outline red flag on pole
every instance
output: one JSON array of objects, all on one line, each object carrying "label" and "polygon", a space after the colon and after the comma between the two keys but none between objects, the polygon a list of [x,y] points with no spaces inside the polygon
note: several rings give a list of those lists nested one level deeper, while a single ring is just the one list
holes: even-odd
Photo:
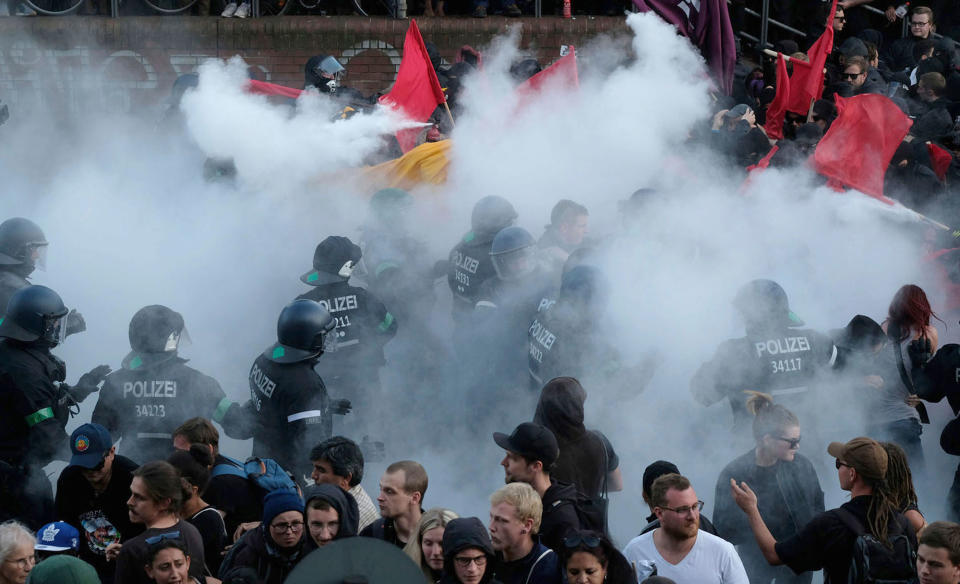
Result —
[{"label": "red flag on pole", "polygon": [[[379,102],[384,105],[401,111],[405,117],[413,121],[424,122],[428,120],[438,105],[445,103],[445,97],[431,62],[415,20],[412,18],[404,42],[403,56],[395,83],[389,93],[380,97]],[[413,128],[397,132],[397,138],[402,150],[406,153],[416,145],[415,140],[421,129]]]},{"label": "red flag on pole", "polygon": [[783,54],[778,53],[778,59],[776,77],[776,94],[773,100],[769,105],[767,109],[765,130],[769,137],[778,140],[783,138],[783,128],[787,104],[790,98],[791,86],[791,81],[787,73],[786,61]]},{"label": "red flag on pole", "polygon": [[570,46],[569,51],[566,55],[556,61],[550,66],[531,77],[519,85],[516,90],[521,102],[539,93],[547,84],[565,85],[575,89],[579,86],[577,66],[574,47]]},{"label": "red flag on pole", "polygon": [[807,114],[811,105],[811,101],[821,97],[824,87],[824,77],[823,72],[827,58],[833,50],[834,32],[832,25],[832,21],[836,11],[837,0],[833,0],[831,9],[828,14],[824,32],[808,51],[808,62],[793,61],[793,74],[790,79],[791,96],[786,109],[791,112],[803,115]]},{"label": "red flag on pole", "polygon": [[250,93],[266,95],[275,95],[295,99],[299,97],[302,92],[302,90],[256,80],[249,80],[247,88]]},{"label": "red flag on pole", "polygon": [[883,195],[884,174],[896,150],[910,129],[912,122],[888,97],[875,94],[866,94],[847,98],[837,97],[838,116],[816,148],[813,162],[815,170],[835,183],[856,189],[891,206],[894,202]]}]

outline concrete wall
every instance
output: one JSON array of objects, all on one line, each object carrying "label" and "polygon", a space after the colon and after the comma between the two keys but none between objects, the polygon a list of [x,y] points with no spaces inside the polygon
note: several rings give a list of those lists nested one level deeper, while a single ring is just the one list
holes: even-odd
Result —
[{"label": "concrete wall", "polygon": [[[156,107],[168,94],[176,75],[192,72],[205,59],[240,55],[255,69],[259,79],[299,88],[303,82],[303,65],[310,55],[334,54],[347,67],[347,83],[366,93],[382,90],[394,80],[402,54],[402,43],[409,21],[385,18],[289,16],[246,20],[188,16],[118,18],[70,16],[66,17],[0,18],[0,99],[23,112],[41,104],[72,113],[95,109],[130,111]],[[581,45],[602,33],[626,33],[624,18],[597,17],[524,19],[419,18],[418,23],[425,39],[435,43],[445,59],[452,61],[459,46],[486,47],[494,37],[515,26],[521,29],[521,47],[536,54],[544,65],[558,58],[560,45]]]}]

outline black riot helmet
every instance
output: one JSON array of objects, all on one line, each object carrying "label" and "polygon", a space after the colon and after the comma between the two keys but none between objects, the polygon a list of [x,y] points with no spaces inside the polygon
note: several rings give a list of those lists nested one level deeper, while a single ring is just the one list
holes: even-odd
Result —
[{"label": "black riot helmet", "polygon": [[66,318],[68,311],[59,295],[51,289],[41,285],[29,285],[18,290],[11,297],[7,305],[5,315],[0,321],[0,336],[25,342],[41,341],[52,347],[63,342],[66,335]]},{"label": "black riot helmet", "polygon": [[512,226],[518,216],[512,204],[502,197],[492,195],[480,199],[473,208],[471,219],[471,229],[477,233],[496,233],[506,227]]},{"label": "black riot helmet", "polygon": [[319,286],[348,280],[353,273],[361,265],[362,249],[348,238],[343,236],[329,236],[320,243],[315,250],[313,262],[313,269],[300,277],[301,281],[312,286]]},{"label": "black riot helmet", "polygon": [[313,86],[325,93],[335,93],[340,86],[343,77],[345,73],[345,69],[334,57],[327,55],[317,55],[310,58],[305,65],[305,83],[308,87]]},{"label": "black riot helmet", "polygon": [[336,321],[323,306],[313,300],[301,299],[288,304],[282,311],[278,320],[277,329],[278,342],[267,349],[263,354],[268,358],[279,363],[294,363],[318,357],[323,353],[333,351],[336,346]]},{"label": "black riot helmet", "polygon": [[533,272],[536,268],[535,247],[536,241],[530,233],[521,227],[511,226],[498,232],[491,245],[490,255],[498,277],[503,280],[517,280]]},{"label": "black riot helmet", "polygon": [[165,306],[159,305],[152,305],[141,308],[132,318],[129,327],[129,339],[131,348],[135,351],[145,353],[156,353],[175,352],[185,331],[184,319],[180,314]]},{"label": "black riot helmet", "polygon": [[746,284],[739,290],[733,302],[734,306],[741,314],[748,328],[761,327],[796,327],[803,326],[804,322],[790,309],[786,292],[777,282],[765,279],[757,279]]},{"label": "black riot helmet", "polygon": [[36,267],[45,268],[46,250],[48,243],[43,232],[38,225],[25,218],[15,217],[0,223],[0,265],[25,265],[31,268]]},{"label": "black riot helmet", "polygon": [[605,305],[609,296],[610,286],[606,278],[600,269],[594,266],[581,264],[571,268],[562,275],[559,299],[566,302],[570,302],[582,308],[592,308],[599,309]]}]

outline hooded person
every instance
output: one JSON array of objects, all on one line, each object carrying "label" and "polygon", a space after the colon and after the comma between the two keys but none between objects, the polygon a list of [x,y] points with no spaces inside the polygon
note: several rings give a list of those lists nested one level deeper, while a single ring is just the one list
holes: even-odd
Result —
[{"label": "hooded person", "polygon": [[304,492],[305,506],[304,510],[306,523],[307,537],[304,546],[304,554],[334,541],[358,535],[359,519],[359,512],[357,503],[353,496],[339,487],[328,483],[310,485]]},{"label": "hooded person", "polygon": [[[350,400],[362,410],[378,397],[380,385],[380,368],[385,364],[384,347],[396,334],[398,327],[397,319],[377,297],[364,288],[350,284],[350,278],[354,273],[365,274],[361,248],[348,238],[341,236],[329,236],[316,246],[313,261],[313,269],[299,278],[312,289],[298,296],[297,300],[309,300],[317,302],[333,316],[337,328],[332,333],[335,339],[331,346],[336,352],[336,358],[319,361],[317,371],[329,385],[334,394]],[[354,419],[353,424],[362,423]]]},{"label": "hooded person", "polygon": [[224,580],[239,568],[246,567],[256,571],[260,584],[281,584],[304,555],[305,538],[304,531],[304,501],[295,491],[282,489],[268,493],[264,499],[264,511],[261,525],[245,533],[230,550],[222,562],[219,573],[220,578]]},{"label": "hooded person", "polygon": [[828,337],[810,329],[801,328],[804,323],[790,309],[786,293],[782,287],[772,280],[758,279],[745,284],[736,295],[733,304],[745,326],[746,336],[725,341],[719,346],[712,359],[702,365],[691,379],[691,390],[698,403],[708,406],[727,398],[733,411],[735,432],[742,434],[750,425],[751,417],[746,407],[747,396],[743,390],[753,390],[769,394],[802,417],[804,413],[817,405],[815,378],[820,370],[834,367],[837,354],[836,347]]},{"label": "hooded person", "polygon": [[186,365],[188,360],[179,356],[179,349],[190,340],[181,314],[162,305],[150,305],[140,309],[131,318],[128,334],[131,350],[124,358],[120,369],[107,376],[90,420],[108,429],[115,443],[123,438],[123,453],[135,461],[163,460],[170,454],[173,431],[185,421],[199,415],[229,426],[232,418],[225,422],[226,415],[232,404],[216,380]]},{"label": "hooded person", "polygon": [[591,498],[605,496],[607,491],[622,491],[622,478],[619,467],[619,459],[607,437],[597,430],[587,430],[584,424],[584,403],[588,395],[577,379],[570,377],[559,377],[551,380],[542,388],[533,421],[549,429],[557,439],[560,454],[550,474],[561,482],[573,483],[579,492]]},{"label": "hooded person", "polygon": [[483,523],[477,517],[455,518],[447,524],[443,534],[442,543],[444,558],[444,569],[440,584],[500,584],[494,577],[495,555],[490,537]]}]

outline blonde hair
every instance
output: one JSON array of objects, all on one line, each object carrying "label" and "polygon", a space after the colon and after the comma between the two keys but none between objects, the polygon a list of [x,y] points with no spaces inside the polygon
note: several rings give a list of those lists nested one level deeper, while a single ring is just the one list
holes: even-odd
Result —
[{"label": "blonde hair", "polygon": [[798,418],[791,411],[780,405],[774,403],[773,397],[768,394],[749,390],[744,392],[750,396],[746,403],[746,408],[750,414],[754,416],[753,429],[754,438],[758,443],[766,435],[774,436],[778,432],[790,427],[800,425]]},{"label": "blonde hair", "polygon": [[517,517],[522,522],[532,518],[533,522],[532,533],[538,533],[540,528],[543,510],[541,497],[528,483],[516,482],[505,485],[491,495],[490,502],[492,506],[507,503],[515,508]]},{"label": "blonde hair", "polygon": [[433,582],[433,576],[430,568],[423,559],[422,546],[423,535],[430,530],[439,527],[445,528],[450,521],[459,517],[454,511],[443,508],[431,508],[423,513],[416,529],[417,536],[410,539],[403,551],[419,566],[427,578],[429,582]]}]

